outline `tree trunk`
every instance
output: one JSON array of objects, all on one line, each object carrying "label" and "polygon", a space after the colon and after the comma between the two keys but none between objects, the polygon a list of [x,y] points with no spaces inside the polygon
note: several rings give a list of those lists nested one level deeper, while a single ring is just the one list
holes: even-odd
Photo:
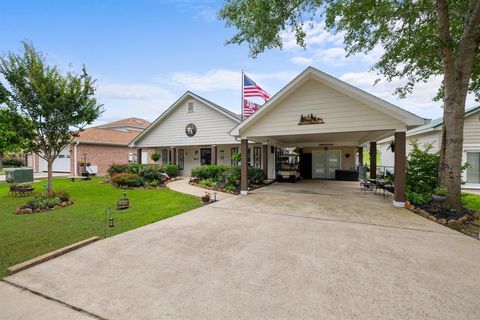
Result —
[{"label": "tree trunk", "polygon": [[48,197],[52,197],[53,193],[52,184],[53,173],[52,175],[53,165],[53,160],[49,159],[47,160],[48,168],[48,178],[47,189],[47,193]]},{"label": "tree trunk", "polygon": [[453,97],[445,99],[444,108],[444,118],[440,156],[439,171],[439,186],[447,188],[448,194],[446,205],[450,208],[460,212],[462,206],[461,201],[461,175],[462,159],[464,118],[465,108],[465,99],[458,98],[457,94],[452,94]]}]

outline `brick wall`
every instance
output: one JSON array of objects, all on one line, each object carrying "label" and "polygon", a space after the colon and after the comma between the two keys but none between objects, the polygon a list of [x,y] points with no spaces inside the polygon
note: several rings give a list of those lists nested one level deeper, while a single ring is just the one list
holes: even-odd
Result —
[{"label": "brick wall", "polygon": [[[128,163],[128,158],[129,153],[137,154],[136,148],[123,147],[119,146],[97,145],[89,145],[80,143],[77,147],[77,162],[78,162],[84,159],[84,154],[86,154],[86,160],[93,166],[98,166],[98,174],[102,175],[106,174],[109,166],[114,163],[119,164],[124,164]],[[71,156],[72,169],[71,171],[73,175],[74,170],[73,163],[73,144],[72,147],[72,158]],[[80,174],[80,171],[77,173]]]}]

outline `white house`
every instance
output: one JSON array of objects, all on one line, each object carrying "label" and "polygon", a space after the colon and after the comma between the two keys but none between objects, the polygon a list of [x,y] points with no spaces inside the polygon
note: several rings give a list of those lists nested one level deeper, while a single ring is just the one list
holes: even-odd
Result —
[{"label": "white house", "polygon": [[[247,171],[248,165],[262,168],[269,178],[275,178],[276,150],[280,148],[294,147],[299,151],[301,159],[301,170],[304,178],[323,179],[335,179],[341,174],[351,175],[356,173],[357,159],[362,156],[362,144],[370,143],[371,171],[376,173],[376,142],[394,134],[398,144],[405,143],[405,131],[426,123],[424,119],[318,70],[310,66],[282,89],[249,118],[241,122],[239,116],[191,92],[186,93],[168,109],[141,134],[131,142],[130,147],[141,148],[153,148],[161,154],[161,163],[177,163],[183,170],[183,175],[190,175],[189,169],[207,163],[239,165],[231,161],[231,154],[240,150],[242,171],[241,190],[243,194],[248,192]],[[394,205],[403,206],[405,199],[405,152],[395,152],[395,186]]]},{"label": "white house", "polygon": [[[463,152],[463,162],[468,162],[470,166],[463,174],[463,179],[467,183],[461,186],[466,189],[480,189],[480,106],[476,106],[465,111],[464,133]],[[426,143],[431,144],[430,153],[440,152],[442,135],[443,118],[438,118],[425,125],[410,130],[406,132],[407,142],[406,151],[407,155],[412,150],[411,141],[416,140],[422,148]],[[392,153],[389,146],[394,139],[393,137],[389,137],[378,142],[381,155],[381,165],[386,166],[394,166],[393,157],[394,153]]]}]

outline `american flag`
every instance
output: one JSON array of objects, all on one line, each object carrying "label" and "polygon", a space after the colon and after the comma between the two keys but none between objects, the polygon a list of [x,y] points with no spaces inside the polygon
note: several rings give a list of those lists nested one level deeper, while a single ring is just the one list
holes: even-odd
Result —
[{"label": "american flag", "polygon": [[244,119],[248,117],[261,107],[259,104],[255,103],[245,99],[243,99],[243,117]]},{"label": "american flag", "polygon": [[265,102],[269,100],[270,97],[268,93],[266,92],[252,80],[245,75],[243,75],[243,97],[258,97],[262,98]]}]

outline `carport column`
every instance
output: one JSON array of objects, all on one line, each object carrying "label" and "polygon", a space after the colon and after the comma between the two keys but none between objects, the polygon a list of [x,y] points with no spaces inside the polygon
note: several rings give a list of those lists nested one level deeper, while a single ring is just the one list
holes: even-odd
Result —
[{"label": "carport column", "polygon": [[359,180],[365,178],[363,175],[363,148],[364,147],[360,146],[358,148],[358,176]]},{"label": "carport column", "polygon": [[241,179],[240,188],[241,194],[247,195],[248,191],[248,139],[241,139]]},{"label": "carport column", "polygon": [[216,165],[217,163],[217,147],[216,145],[212,145],[211,148],[211,163],[212,165]]},{"label": "carport column", "polygon": [[266,179],[268,179],[268,144],[263,144],[262,147],[262,168],[265,180]]},{"label": "carport column", "polygon": [[376,161],[377,157],[377,144],[375,141],[371,141],[373,142],[370,142],[370,179],[376,179],[377,165]]},{"label": "carport column", "polygon": [[401,132],[395,132],[394,163],[394,186],[395,184],[393,205],[397,207],[404,207],[406,198],[405,192],[406,190],[406,135],[405,131]]}]

